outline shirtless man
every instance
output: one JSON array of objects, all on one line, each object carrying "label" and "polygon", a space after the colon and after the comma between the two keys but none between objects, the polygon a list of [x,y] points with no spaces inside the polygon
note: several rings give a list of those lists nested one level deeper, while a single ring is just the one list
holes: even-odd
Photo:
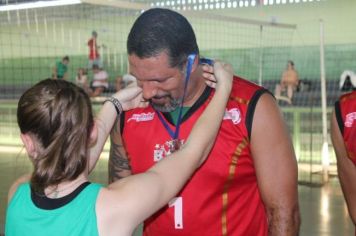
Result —
[{"label": "shirtless man", "polygon": [[[294,67],[294,62],[290,60],[289,59],[286,70],[283,71],[281,80],[280,84],[277,84],[275,90],[275,95],[276,99],[286,100],[289,104],[292,104],[292,99],[294,90],[297,88],[299,81],[298,74]],[[287,91],[287,97],[285,97],[281,96],[281,92]]]}]

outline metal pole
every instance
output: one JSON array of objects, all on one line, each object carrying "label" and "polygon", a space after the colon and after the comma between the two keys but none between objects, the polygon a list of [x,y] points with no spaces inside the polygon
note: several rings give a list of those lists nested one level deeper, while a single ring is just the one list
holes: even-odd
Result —
[{"label": "metal pole", "polygon": [[263,35],[263,27],[264,26],[260,25],[260,40],[259,45],[260,49],[259,68],[259,77],[258,82],[259,80],[259,85],[262,86],[262,77],[263,69],[262,71],[263,61],[263,49],[262,45],[263,41],[262,37]]},{"label": "metal pole", "polygon": [[328,140],[327,125],[327,112],[326,93],[326,89],[325,68],[325,64],[324,43],[324,26],[323,21],[324,20],[320,19],[320,62],[321,84],[321,94],[322,116],[322,133],[323,137],[322,154],[322,159],[323,177],[323,181],[326,182],[328,181],[328,177],[329,161]]}]

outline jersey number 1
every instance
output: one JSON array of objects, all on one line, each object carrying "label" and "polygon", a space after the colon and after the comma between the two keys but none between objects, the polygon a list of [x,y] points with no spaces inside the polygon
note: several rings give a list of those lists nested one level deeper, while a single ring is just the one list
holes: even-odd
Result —
[{"label": "jersey number 1", "polygon": [[174,219],[175,229],[183,229],[183,217],[182,213],[183,209],[183,201],[182,197],[175,197],[177,198],[173,198],[169,203],[169,207],[174,207]]}]

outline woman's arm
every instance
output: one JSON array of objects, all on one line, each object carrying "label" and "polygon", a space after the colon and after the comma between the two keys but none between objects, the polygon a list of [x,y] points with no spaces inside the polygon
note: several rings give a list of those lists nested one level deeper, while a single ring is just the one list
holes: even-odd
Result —
[{"label": "woman's arm", "polygon": [[[102,107],[95,120],[95,124],[98,134],[96,142],[91,147],[89,151],[89,173],[94,168],[97,161],[101,153],[105,143],[108,137],[113,126],[117,116],[117,112],[114,105],[110,102],[105,102]],[[113,95],[111,96],[119,100],[122,106],[123,110],[128,110],[137,107],[144,107],[149,104],[142,99],[142,89],[138,87],[132,87],[125,89],[121,90]]]}]

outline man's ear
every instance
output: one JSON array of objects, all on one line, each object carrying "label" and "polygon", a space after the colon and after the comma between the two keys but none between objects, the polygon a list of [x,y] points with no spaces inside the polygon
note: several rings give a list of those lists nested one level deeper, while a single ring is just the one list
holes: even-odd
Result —
[{"label": "man's ear", "polygon": [[95,144],[97,140],[98,136],[98,129],[96,123],[97,122],[94,122],[93,127],[92,127],[89,139],[89,146],[91,146]]},{"label": "man's ear", "polygon": [[20,137],[21,139],[29,156],[33,158],[36,158],[36,154],[37,154],[35,146],[35,141],[31,135],[27,134],[22,134],[21,132]]},{"label": "man's ear", "polygon": [[199,55],[196,55],[194,59],[194,62],[193,62],[191,71],[193,72],[198,68],[199,64]]}]

